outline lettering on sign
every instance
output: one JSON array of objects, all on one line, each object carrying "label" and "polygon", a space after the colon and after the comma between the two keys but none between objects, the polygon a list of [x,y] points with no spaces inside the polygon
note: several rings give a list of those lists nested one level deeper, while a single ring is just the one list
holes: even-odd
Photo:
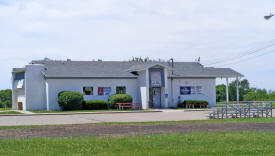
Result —
[{"label": "lettering on sign", "polygon": [[181,86],[180,89],[180,95],[191,95],[198,94],[202,94],[202,86]]}]

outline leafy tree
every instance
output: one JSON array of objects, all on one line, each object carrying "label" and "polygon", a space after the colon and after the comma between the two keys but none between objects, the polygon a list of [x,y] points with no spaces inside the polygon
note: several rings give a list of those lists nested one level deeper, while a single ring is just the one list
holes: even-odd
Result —
[{"label": "leafy tree", "polygon": [[[242,101],[244,100],[244,95],[247,94],[249,87],[249,83],[247,79],[243,79],[245,80],[239,81],[238,86],[239,84],[239,100]],[[229,85],[229,97],[230,101],[237,101],[237,82],[236,80],[232,82]]]},{"label": "leafy tree", "polygon": [[[239,95],[240,101],[275,101],[275,91],[270,90],[268,91],[265,89],[251,88],[249,87],[249,83],[247,79],[245,79],[239,82]],[[226,99],[226,86],[223,84],[216,86],[216,98],[217,102],[225,101]],[[236,91],[237,81],[234,81],[229,84],[229,100],[232,101],[236,101]]]},{"label": "leafy tree", "polygon": [[0,90],[0,108],[7,107],[11,107],[12,105],[12,91],[9,89],[5,89],[7,90]]},{"label": "leafy tree", "polygon": [[[247,93],[249,89],[249,83],[247,79],[243,79],[245,80],[239,81],[239,100],[242,101],[244,100],[244,95],[247,94]],[[226,86],[223,84],[216,86],[216,96],[217,102],[226,101]],[[237,81],[235,80],[229,84],[229,100],[231,101],[235,101],[237,100],[236,93]]]},{"label": "leafy tree", "polygon": [[271,99],[269,98],[272,97],[272,94],[267,94],[269,93],[265,90],[267,89],[260,89],[254,88],[250,88],[247,94],[245,95],[244,100],[247,101],[260,101],[273,100]]},{"label": "leafy tree", "polygon": [[226,101],[226,86],[223,84],[219,85],[217,85],[216,88],[216,101],[219,102]]}]

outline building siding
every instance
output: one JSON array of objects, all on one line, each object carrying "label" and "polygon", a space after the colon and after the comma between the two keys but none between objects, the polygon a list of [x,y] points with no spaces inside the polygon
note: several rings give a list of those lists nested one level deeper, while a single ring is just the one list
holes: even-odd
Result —
[{"label": "building siding", "polygon": [[26,66],[25,77],[25,94],[26,100],[25,98],[26,104],[26,106],[24,110],[45,110],[46,108],[46,99],[45,84],[45,80],[41,72],[45,70],[45,67],[42,65],[28,65]]},{"label": "building siding", "polygon": [[[172,80],[173,90],[171,88],[171,79],[168,80],[169,88],[169,95],[171,95],[169,99],[169,107],[177,107],[179,100],[182,102],[185,100],[204,100],[209,102],[209,106],[212,107],[216,106],[216,79],[214,78],[194,78],[190,79],[186,78],[183,78],[179,79],[174,79]],[[180,86],[201,86],[202,88],[202,94],[186,95],[180,95]]]},{"label": "building siding", "polygon": [[111,87],[111,93],[110,95],[116,94],[116,87],[119,86],[126,86],[126,93],[132,95],[133,97],[133,102],[137,102],[139,101],[138,96],[138,83],[137,79],[47,79],[48,99],[47,103],[48,107],[47,110],[60,110],[60,108],[58,104],[58,93],[62,91],[74,91],[78,92],[83,93],[83,87],[86,86],[92,86],[93,88],[93,95],[84,95],[84,100],[105,100],[107,101],[109,96],[98,96],[98,87]]}]

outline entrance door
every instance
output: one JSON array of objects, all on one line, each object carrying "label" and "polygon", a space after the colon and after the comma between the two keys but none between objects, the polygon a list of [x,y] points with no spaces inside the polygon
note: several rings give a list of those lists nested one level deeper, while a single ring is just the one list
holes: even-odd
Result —
[{"label": "entrance door", "polygon": [[153,96],[153,107],[156,108],[161,108],[161,88],[152,88]]},{"label": "entrance door", "polygon": [[18,110],[23,110],[23,103],[22,102],[18,102]]}]

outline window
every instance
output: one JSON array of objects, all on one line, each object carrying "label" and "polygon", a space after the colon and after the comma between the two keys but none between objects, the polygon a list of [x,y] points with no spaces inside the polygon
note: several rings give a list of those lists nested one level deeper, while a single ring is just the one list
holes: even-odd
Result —
[{"label": "window", "polygon": [[85,86],[84,88],[83,86],[83,91],[84,95],[93,95],[93,87],[91,86]]},{"label": "window", "polygon": [[117,86],[116,89],[116,94],[126,94],[126,87],[124,86]]}]

